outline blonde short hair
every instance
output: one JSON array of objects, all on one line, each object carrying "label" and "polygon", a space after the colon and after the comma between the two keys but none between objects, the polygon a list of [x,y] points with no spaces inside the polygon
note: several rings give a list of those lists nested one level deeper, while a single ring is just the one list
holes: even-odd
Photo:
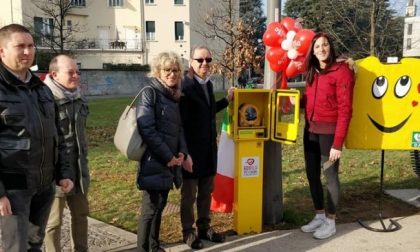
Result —
[{"label": "blonde short hair", "polygon": [[[176,53],[172,52],[161,52],[154,58],[151,64],[151,69],[150,76],[152,77],[159,78],[161,74],[161,70],[165,67],[165,65],[171,64],[169,65],[174,65],[179,69],[179,73],[182,73],[182,66],[180,58]],[[182,74],[179,74],[179,78],[181,79]]]}]

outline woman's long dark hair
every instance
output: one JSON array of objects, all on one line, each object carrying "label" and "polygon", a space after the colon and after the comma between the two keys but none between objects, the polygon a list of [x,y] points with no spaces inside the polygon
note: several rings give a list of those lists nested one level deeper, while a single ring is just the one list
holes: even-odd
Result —
[{"label": "woman's long dark hair", "polygon": [[306,57],[305,62],[305,67],[306,71],[305,76],[305,80],[310,86],[314,78],[316,71],[321,71],[319,61],[314,54],[314,45],[317,39],[321,38],[322,37],[326,38],[330,46],[330,53],[326,63],[327,63],[325,69],[327,69],[333,64],[336,62],[336,55],[332,41],[331,37],[326,33],[322,32],[318,32],[314,37],[312,40],[311,45]]}]

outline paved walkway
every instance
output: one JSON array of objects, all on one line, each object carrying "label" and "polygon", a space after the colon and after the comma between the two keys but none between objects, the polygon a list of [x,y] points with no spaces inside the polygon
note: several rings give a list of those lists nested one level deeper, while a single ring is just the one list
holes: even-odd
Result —
[{"label": "paved walkway", "polygon": [[[337,226],[337,232],[334,237],[326,240],[317,240],[312,238],[312,234],[304,233],[299,230],[282,230],[247,236],[237,236],[229,237],[228,241],[222,244],[217,244],[205,243],[205,249],[199,251],[213,252],[220,251],[262,252],[271,251],[276,252],[280,251],[291,252],[311,251],[312,252],[333,252],[337,251],[344,252],[373,251],[377,252],[388,251],[400,251],[409,252],[420,251],[420,215],[415,215],[393,219],[402,225],[402,229],[395,232],[383,233],[373,232],[361,227],[358,223],[342,224]],[[189,251],[185,245],[168,246],[166,251],[176,252]],[[379,222],[374,222],[371,226],[379,228],[380,226]],[[385,223],[389,223],[387,219]]]},{"label": "paved walkway", "polygon": [[[299,252],[303,251],[320,252],[332,252],[338,251],[342,252],[365,251],[400,251],[409,252],[420,251],[420,209],[418,214],[404,217],[394,218],[403,228],[394,232],[376,232],[370,231],[364,228],[358,223],[341,224],[337,226],[337,232],[335,236],[326,240],[317,240],[312,237],[312,234],[302,233],[299,229],[291,230],[282,230],[263,233],[255,235],[231,236],[227,237],[227,241],[221,244],[216,244],[204,241],[205,248],[199,251],[207,252],[226,251],[242,251],[257,252],[274,251]],[[100,252],[104,251],[115,252],[132,252],[136,251],[136,235],[93,219],[89,219],[89,242],[90,252]],[[398,194],[412,204],[416,204],[420,199],[420,190],[410,190],[405,192],[401,191],[387,192],[390,194]],[[66,212],[63,225],[62,238],[63,252],[69,251],[69,217],[68,212]],[[167,252],[175,252],[192,251],[184,244],[163,244]],[[382,229],[381,223],[378,220],[366,222],[371,227]],[[385,226],[391,224],[387,218],[384,222]]]},{"label": "paved walkway", "polygon": [[[90,252],[120,251],[136,251],[132,249],[136,247],[137,235],[113,226],[97,220],[90,218],[88,220],[89,225],[89,229],[88,240]],[[70,215],[69,211],[65,210],[63,222],[62,232],[61,239],[62,248],[61,252],[70,252]]]},{"label": "paved walkway", "polygon": [[[337,225],[337,233],[333,238],[325,240],[317,240],[312,238],[312,234],[304,233],[297,229],[293,230],[282,230],[263,233],[255,235],[235,236],[227,237],[227,242],[220,244],[216,244],[205,241],[205,248],[199,251],[206,252],[213,252],[224,251],[231,252],[236,251],[255,252],[276,251],[299,252],[303,251],[322,252],[333,252],[338,251],[343,252],[366,251],[380,252],[385,251],[398,251],[411,252],[420,251],[420,214],[392,219],[399,223],[403,227],[399,230],[394,232],[372,232],[362,227],[357,223],[343,224]],[[89,241],[91,252],[109,251],[110,252],[132,252],[136,251],[136,235],[91,219],[89,221],[90,226]],[[192,251],[184,244],[167,244],[164,246],[167,252],[175,252]],[[367,222],[371,227],[380,228],[382,227],[379,221]],[[68,236],[64,235],[63,244],[66,243],[62,251],[69,251],[68,244]],[[384,222],[387,226],[390,222],[386,220]]]}]

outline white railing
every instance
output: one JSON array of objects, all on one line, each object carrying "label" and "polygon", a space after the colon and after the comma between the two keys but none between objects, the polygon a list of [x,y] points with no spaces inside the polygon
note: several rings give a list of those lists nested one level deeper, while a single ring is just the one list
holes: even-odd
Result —
[{"label": "white railing", "polygon": [[75,44],[76,49],[92,49],[113,50],[129,50],[142,51],[142,41],[139,39],[130,39],[110,40],[90,39],[85,39],[75,43]]}]

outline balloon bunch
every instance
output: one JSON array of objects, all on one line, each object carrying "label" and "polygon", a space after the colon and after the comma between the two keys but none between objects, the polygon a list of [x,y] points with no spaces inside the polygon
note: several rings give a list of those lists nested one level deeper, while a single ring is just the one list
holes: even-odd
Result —
[{"label": "balloon bunch", "polygon": [[315,34],[312,30],[307,29],[303,29],[300,23],[289,17],[285,17],[279,22],[273,22],[268,25],[263,37],[263,41],[265,45],[270,47],[266,53],[266,58],[270,64],[270,68],[275,72],[283,72],[283,79],[290,78],[302,73],[305,71],[304,64],[305,56],[310,46],[312,40]]}]

